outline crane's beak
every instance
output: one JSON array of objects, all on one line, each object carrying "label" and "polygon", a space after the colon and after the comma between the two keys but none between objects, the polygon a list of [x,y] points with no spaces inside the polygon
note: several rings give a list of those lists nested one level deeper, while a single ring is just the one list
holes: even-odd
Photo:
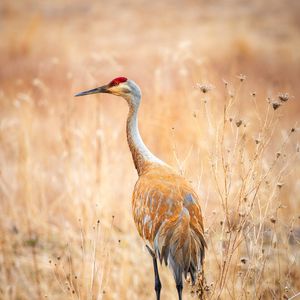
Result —
[{"label": "crane's beak", "polygon": [[110,89],[109,91],[109,86],[107,85],[105,85],[103,86],[89,90],[81,92],[75,95],[75,97],[88,95],[92,94],[103,93],[111,93]]}]

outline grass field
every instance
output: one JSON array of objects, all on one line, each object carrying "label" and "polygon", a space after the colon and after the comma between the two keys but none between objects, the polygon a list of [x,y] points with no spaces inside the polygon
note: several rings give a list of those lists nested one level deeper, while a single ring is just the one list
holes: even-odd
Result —
[{"label": "grass field", "polygon": [[[67,0],[61,1],[1,0],[0,8],[0,299],[154,299],[152,262],[136,230],[131,214],[131,193],[137,177],[126,141],[125,128],[127,110],[126,101],[110,95],[73,98],[75,93],[102,85],[118,76],[125,76],[137,82],[143,91],[143,100],[140,111],[140,130],[145,142],[153,152],[188,178],[200,196],[208,247],[205,262],[204,299],[296,299],[300,292],[300,101],[300,3],[296,0],[243,1],[239,0],[189,1],[91,1]],[[171,272],[161,267],[162,299],[178,299]],[[200,299],[200,286],[192,287],[185,282],[184,299]]]}]

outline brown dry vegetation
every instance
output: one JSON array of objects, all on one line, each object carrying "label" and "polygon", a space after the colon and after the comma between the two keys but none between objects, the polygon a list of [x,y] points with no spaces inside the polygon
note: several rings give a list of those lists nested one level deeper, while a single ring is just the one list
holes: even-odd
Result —
[{"label": "brown dry vegetation", "polygon": [[[189,178],[201,197],[208,245],[205,268],[206,277],[205,298],[213,299],[288,299],[300,292],[300,201],[299,129],[300,27],[299,1],[240,1],[236,0],[194,1],[109,1],[32,1],[0,1],[0,63],[0,299],[154,299],[152,263],[136,231],[131,215],[131,192],[137,177],[125,139],[126,102],[110,95],[73,99],[76,92],[100,85],[119,75],[130,77],[142,87],[144,99],[140,113],[141,133],[150,149]],[[161,268],[163,288],[162,299],[176,299],[175,287],[169,270]],[[196,297],[200,286],[191,289],[186,282],[184,299]],[[278,94],[289,93],[289,101],[278,100]],[[206,86],[214,87],[205,93]]]}]

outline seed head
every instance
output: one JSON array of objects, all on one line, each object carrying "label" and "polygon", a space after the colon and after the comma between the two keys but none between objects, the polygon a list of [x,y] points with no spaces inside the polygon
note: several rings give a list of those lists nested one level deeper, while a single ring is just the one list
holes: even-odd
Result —
[{"label": "seed head", "polygon": [[246,79],[246,75],[242,74],[239,74],[237,77],[240,81],[241,82],[245,81]]},{"label": "seed head", "polygon": [[202,92],[202,93],[206,93],[210,91],[215,87],[210,84],[202,84],[198,83],[197,86]]},{"label": "seed head", "polygon": [[206,285],[204,288],[204,290],[208,292],[210,289],[210,287]]},{"label": "seed head", "polygon": [[278,95],[278,99],[282,102],[287,102],[289,99],[290,98],[288,93],[282,93]]},{"label": "seed head", "polygon": [[243,257],[239,260],[244,264],[246,264],[248,260],[246,257]]},{"label": "seed head", "polygon": [[237,122],[236,120],[236,126],[239,127],[242,125],[243,121],[242,120],[238,120]]},{"label": "seed head", "polygon": [[275,224],[276,223],[276,219],[273,215],[270,219],[271,223]]},{"label": "seed head", "polygon": [[258,138],[256,138],[255,141],[256,144],[258,144],[262,141]]},{"label": "seed head", "polygon": [[279,182],[278,181],[277,186],[280,190],[284,184],[285,183]]},{"label": "seed head", "polygon": [[282,104],[278,102],[274,102],[273,101],[272,106],[274,110],[278,109],[281,105]]},{"label": "seed head", "polygon": [[289,291],[289,287],[288,286],[284,286],[286,287],[284,288],[287,293]]},{"label": "seed head", "polygon": [[230,98],[234,98],[235,95],[233,91],[229,91],[228,95],[229,95]]},{"label": "seed head", "polygon": [[245,215],[245,212],[239,212],[239,216],[242,217],[246,216]]}]

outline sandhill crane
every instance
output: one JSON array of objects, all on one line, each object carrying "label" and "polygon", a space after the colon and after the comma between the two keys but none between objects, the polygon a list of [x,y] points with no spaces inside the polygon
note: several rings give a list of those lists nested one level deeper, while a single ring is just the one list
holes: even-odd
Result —
[{"label": "sandhill crane", "polygon": [[155,283],[156,299],[160,300],[161,284],[157,264],[157,259],[169,266],[173,273],[179,298],[182,299],[183,277],[189,274],[194,285],[197,272],[202,270],[206,244],[204,239],[203,224],[202,216],[197,194],[186,180],[169,166],[151,153],[144,143],[140,135],[138,127],[138,111],[141,100],[141,90],[135,82],[124,77],[118,77],[106,85],[74,95],[81,96],[99,93],[107,93],[123,97],[129,105],[129,112],[127,120],[127,138],[134,164],[138,174],[138,179],[133,190],[132,205],[133,217],[139,233],[146,243],[147,248],[153,260]]}]

